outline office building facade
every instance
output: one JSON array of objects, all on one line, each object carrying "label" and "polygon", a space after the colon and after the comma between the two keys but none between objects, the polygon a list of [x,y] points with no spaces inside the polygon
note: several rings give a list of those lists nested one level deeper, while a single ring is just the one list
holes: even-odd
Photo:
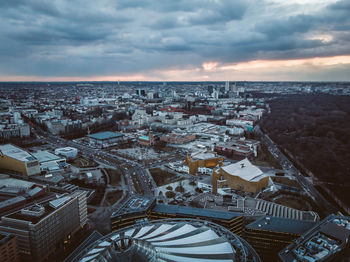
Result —
[{"label": "office building facade", "polygon": [[74,194],[61,197],[57,199],[46,202],[40,205],[37,204],[23,209],[17,212],[1,217],[0,232],[10,233],[16,236],[20,255],[22,260],[33,261],[42,261],[48,258],[59,248],[63,246],[64,241],[69,240],[73,234],[79,230],[84,220],[81,216],[83,212],[79,206],[80,201],[79,196]]}]

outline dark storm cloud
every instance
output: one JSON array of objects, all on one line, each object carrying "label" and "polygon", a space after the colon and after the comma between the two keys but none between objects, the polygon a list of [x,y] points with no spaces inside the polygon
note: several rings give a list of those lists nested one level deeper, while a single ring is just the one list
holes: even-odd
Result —
[{"label": "dark storm cloud", "polygon": [[332,10],[340,11],[347,12],[345,11],[350,11],[350,2],[346,0],[341,0],[343,1],[339,1],[333,4],[330,4],[328,8]]},{"label": "dark storm cloud", "polygon": [[310,30],[315,24],[315,17],[308,15],[296,15],[298,16],[293,16],[286,19],[275,19],[269,20],[262,24],[257,25],[256,28],[257,31],[262,33],[269,37],[269,38],[274,39],[278,38],[282,36],[289,36],[296,33],[304,33]]},{"label": "dark storm cloud", "polygon": [[189,22],[192,24],[201,25],[205,25],[223,22],[227,22],[233,20],[238,20],[242,19],[245,13],[248,6],[242,1],[230,1],[225,0],[225,1],[216,2],[215,4],[210,4],[201,9],[189,17]]},{"label": "dark storm cloud", "polygon": [[[74,1],[14,0],[0,0],[0,16],[3,20],[0,24],[0,75],[76,76],[129,74],[156,69],[199,67],[204,62],[213,61],[225,63],[233,63],[258,59],[287,59],[349,54],[350,4],[347,0],[332,3],[322,8],[310,8],[306,10],[300,5],[280,5],[260,0],[235,1],[231,0],[162,0],[158,1],[140,0],[102,0],[98,1],[78,0]],[[332,41],[324,41],[313,36],[332,35]]]}]

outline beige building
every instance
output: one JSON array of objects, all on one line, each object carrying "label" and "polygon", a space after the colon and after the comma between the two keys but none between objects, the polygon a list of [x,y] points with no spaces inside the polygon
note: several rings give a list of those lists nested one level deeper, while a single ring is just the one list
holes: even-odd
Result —
[{"label": "beige building", "polygon": [[197,152],[187,156],[187,162],[189,169],[189,174],[193,174],[192,175],[197,173],[199,167],[203,167],[212,168],[218,165],[221,166],[225,158],[217,156],[218,155],[214,152]]},{"label": "beige building", "polygon": [[0,168],[7,169],[13,171],[15,171],[28,176],[35,175],[40,173],[40,167],[39,162],[33,155],[22,149],[11,144],[7,144],[3,145],[0,145]]},{"label": "beige building", "polygon": [[259,168],[254,166],[247,158],[243,160],[236,163],[221,167],[213,171],[213,182],[212,180],[213,188],[213,193],[217,194],[217,189],[218,187],[222,188],[227,187],[237,190],[240,190],[248,192],[257,193],[262,189],[268,186],[269,182],[269,177],[264,174]]}]

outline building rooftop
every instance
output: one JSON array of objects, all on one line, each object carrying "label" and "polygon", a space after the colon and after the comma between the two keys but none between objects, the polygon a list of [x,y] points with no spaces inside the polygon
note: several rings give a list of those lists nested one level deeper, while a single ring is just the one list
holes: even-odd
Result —
[{"label": "building rooftop", "polygon": [[[36,224],[41,220],[46,217],[50,214],[52,213],[58,208],[72,199],[70,196],[68,200],[67,197],[63,197],[61,198],[60,198],[42,203],[42,207],[45,209],[38,216],[28,215],[31,212],[22,212],[23,209],[9,215],[5,216],[7,218],[25,221],[32,222],[30,223]],[[26,207],[25,209],[31,211],[29,210],[35,209],[35,205],[31,205],[33,206]]]},{"label": "building rooftop", "polygon": [[50,174],[42,175],[32,176],[32,178],[41,183],[45,183],[56,184],[64,180],[64,177],[62,175],[55,173],[57,174]]},{"label": "building rooftop", "polygon": [[330,237],[336,239],[343,241],[345,241],[349,238],[350,234],[350,230],[345,230],[344,228],[337,225],[333,223],[325,223],[327,224],[323,224],[320,228],[320,232],[325,234]]},{"label": "building rooftop", "polygon": [[197,216],[215,219],[221,219],[228,220],[232,219],[236,217],[242,216],[242,213],[238,212],[234,212],[220,211],[201,208],[197,208],[184,206],[180,206],[161,204],[156,204],[152,210],[154,212],[166,213],[192,216],[193,217],[199,217]]},{"label": "building rooftop", "polygon": [[6,156],[10,157],[23,162],[36,160],[36,158],[32,155],[26,151],[11,144],[6,144],[4,145],[0,145],[0,155],[2,154]]},{"label": "building rooftop", "polygon": [[208,152],[199,152],[191,154],[192,159],[198,160],[202,160],[215,158],[218,156],[214,153]]},{"label": "building rooftop", "polygon": [[60,152],[68,152],[75,151],[78,149],[71,147],[65,147],[61,148],[57,148],[56,150]]},{"label": "building rooftop", "polygon": [[341,262],[341,251],[346,247],[350,237],[350,217],[338,216],[334,215],[330,215],[323,220],[312,227],[311,229],[304,232],[302,236],[289,245],[279,253],[281,260],[286,262],[301,261],[335,261],[335,258]]},{"label": "building rooftop", "polygon": [[317,222],[301,220],[276,217],[265,216],[247,225],[246,228],[251,229],[263,230],[268,231],[282,232],[287,233],[301,235],[310,229],[317,224]]},{"label": "building rooftop", "polygon": [[48,151],[38,151],[32,154],[38,159],[40,163],[51,161],[59,160],[62,159],[62,158],[56,155],[51,153]]},{"label": "building rooftop", "polygon": [[101,132],[93,134],[90,135],[91,138],[98,140],[103,140],[115,138],[124,136],[123,134],[109,131],[104,131],[106,132]]},{"label": "building rooftop", "polygon": [[23,203],[26,199],[25,197],[21,196],[16,196],[18,197],[11,198],[7,200],[3,201],[0,202],[0,210],[7,207],[17,204]]},{"label": "building rooftop", "polygon": [[114,211],[111,216],[112,217],[116,217],[122,215],[126,215],[132,213],[145,212],[152,206],[154,202],[154,198],[150,198],[142,197],[143,198],[137,197],[133,197],[127,201],[121,206],[115,210]]},{"label": "building rooftop", "polygon": [[6,177],[4,178],[0,178],[0,184],[1,186],[10,187],[22,188],[27,189],[32,187],[35,183],[27,181],[14,178]]},{"label": "building rooftop", "polygon": [[120,258],[128,257],[129,261],[148,261],[152,260],[167,261],[199,262],[208,261],[248,261],[257,262],[261,261],[255,251],[243,240],[226,229],[210,222],[187,219],[168,219],[149,222],[148,220],[134,226],[121,229],[103,237],[88,249],[83,251],[80,255],[80,262],[105,261],[119,261]]},{"label": "building rooftop", "polygon": [[70,196],[66,196],[66,197],[59,198],[55,200],[50,201],[49,204],[51,207],[56,209],[64,204],[69,200],[72,198]]},{"label": "building rooftop", "polygon": [[222,169],[223,170],[230,175],[235,176],[237,176],[245,180],[249,181],[253,181],[263,175],[263,173],[259,168],[254,165],[246,158],[236,163],[228,165],[229,166],[223,166]]}]

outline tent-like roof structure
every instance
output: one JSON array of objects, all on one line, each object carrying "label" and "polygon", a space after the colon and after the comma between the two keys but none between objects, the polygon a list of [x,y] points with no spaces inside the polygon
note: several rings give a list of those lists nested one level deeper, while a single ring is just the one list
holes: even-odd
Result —
[{"label": "tent-like roof structure", "polygon": [[212,223],[188,219],[178,220],[169,219],[154,221],[141,225],[129,227],[112,233],[103,238],[98,241],[82,254],[79,259],[80,262],[105,261],[161,261],[203,262],[207,261],[216,262],[243,261],[252,261],[259,262],[260,259],[254,250],[243,240],[226,229]]},{"label": "tent-like roof structure", "polygon": [[254,165],[246,158],[236,163],[225,166],[222,167],[222,170],[226,172],[228,174],[233,176],[237,176],[247,181],[256,181],[261,179],[262,178],[264,174],[259,168]]}]

